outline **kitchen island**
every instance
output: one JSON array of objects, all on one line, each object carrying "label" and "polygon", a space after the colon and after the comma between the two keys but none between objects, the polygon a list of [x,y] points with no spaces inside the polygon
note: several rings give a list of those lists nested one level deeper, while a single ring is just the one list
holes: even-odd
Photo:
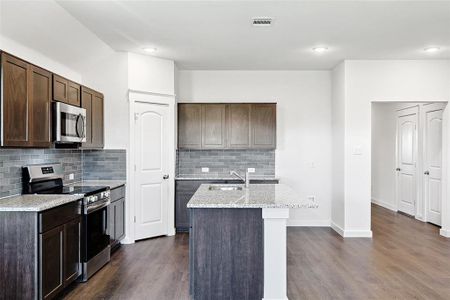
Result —
[{"label": "kitchen island", "polygon": [[186,206],[190,209],[191,224],[190,233],[190,293],[193,299],[287,299],[286,244],[286,224],[290,208],[315,208],[314,203],[310,203],[300,200],[298,195],[289,187],[283,184],[267,184],[251,185],[247,188],[243,185],[226,185],[202,184]]}]

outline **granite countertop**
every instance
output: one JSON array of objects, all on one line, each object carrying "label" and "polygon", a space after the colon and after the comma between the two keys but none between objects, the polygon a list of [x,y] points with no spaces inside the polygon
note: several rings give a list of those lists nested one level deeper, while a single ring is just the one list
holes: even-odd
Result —
[{"label": "granite countertop", "polygon": [[243,185],[231,185],[232,186],[241,186],[242,190],[227,191],[215,190],[209,190],[209,186],[230,186],[230,185],[210,184],[202,184],[187,204],[187,208],[318,208],[317,204],[311,201],[301,200],[299,195],[288,186],[284,184],[258,184],[250,185],[248,189]]},{"label": "granite countertop", "polygon": [[[191,174],[193,175],[179,175],[175,176],[175,180],[237,180],[239,181],[240,179],[234,176],[220,175],[207,174],[203,175],[195,174]],[[268,175],[250,175],[250,181],[253,180],[280,180],[277,177]]]},{"label": "granite countertop", "polygon": [[126,180],[84,180],[80,182],[75,182],[69,185],[80,186],[109,186],[111,190],[112,189],[122,186],[126,184]]},{"label": "granite countertop", "polygon": [[8,197],[0,199],[0,211],[5,211],[38,212],[43,211],[52,208],[72,202],[83,198],[83,195],[61,195],[27,194],[25,195],[21,195]]}]

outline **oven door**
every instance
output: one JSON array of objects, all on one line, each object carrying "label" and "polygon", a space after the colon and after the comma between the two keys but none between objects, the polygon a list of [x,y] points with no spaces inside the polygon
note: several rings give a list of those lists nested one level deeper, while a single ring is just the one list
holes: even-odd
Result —
[{"label": "oven door", "polygon": [[59,102],[54,102],[54,133],[55,141],[61,143],[68,143],[72,142],[79,143],[86,141],[86,109],[78,107]]},{"label": "oven door", "polygon": [[82,261],[85,263],[89,261],[108,247],[110,242],[110,238],[108,234],[108,230],[107,226],[108,222],[107,211],[108,205],[104,205],[103,207],[95,209],[91,211],[84,211],[83,218],[83,230],[82,257]]}]

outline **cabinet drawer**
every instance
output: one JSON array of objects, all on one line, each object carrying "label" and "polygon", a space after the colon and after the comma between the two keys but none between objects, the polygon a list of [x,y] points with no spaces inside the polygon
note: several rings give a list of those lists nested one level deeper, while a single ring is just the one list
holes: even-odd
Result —
[{"label": "cabinet drawer", "polygon": [[76,201],[71,203],[61,206],[39,213],[38,221],[39,227],[39,232],[42,233],[68,222],[73,219],[77,217],[81,216],[81,205],[80,201]]},{"label": "cabinet drawer", "polygon": [[125,197],[125,186],[122,186],[111,190],[110,196],[111,198],[111,202],[113,202]]}]

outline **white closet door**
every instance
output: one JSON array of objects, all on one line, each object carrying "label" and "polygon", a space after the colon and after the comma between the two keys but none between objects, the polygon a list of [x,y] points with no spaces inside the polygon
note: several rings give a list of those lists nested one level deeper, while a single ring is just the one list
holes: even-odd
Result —
[{"label": "white closet door", "polygon": [[424,105],[425,122],[424,127],[424,180],[424,200],[426,207],[426,218],[428,222],[438,225],[441,225],[441,207],[442,199],[441,195],[442,157],[442,117],[443,109],[442,104]]},{"label": "white closet door", "polygon": [[417,135],[418,113],[418,107],[414,107],[399,111],[397,121],[397,170],[397,196],[398,210],[407,214],[415,216],[416,207],[415,209],[417,193],[416,167],[417,159]]}]

